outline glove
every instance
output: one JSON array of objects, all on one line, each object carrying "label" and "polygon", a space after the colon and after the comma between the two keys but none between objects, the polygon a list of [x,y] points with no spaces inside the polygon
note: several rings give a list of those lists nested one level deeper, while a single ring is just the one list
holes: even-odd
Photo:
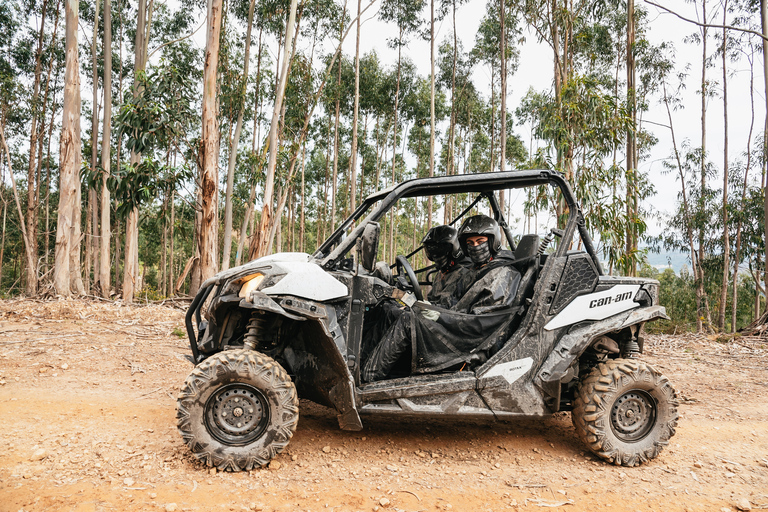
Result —
[{"label": "glove", "polygon": [[432,321],[436,321],[438,320],[440,316],[440,312],[430,309],[425,309],[421,311],[421,316],[426,319]]}]

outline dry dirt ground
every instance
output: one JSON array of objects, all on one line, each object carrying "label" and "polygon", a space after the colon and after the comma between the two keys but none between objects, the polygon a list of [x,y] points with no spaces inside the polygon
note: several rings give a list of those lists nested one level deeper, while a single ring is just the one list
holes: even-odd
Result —
[{"label": "dry dirt ground", "polygon": [[768,508],[768,342],[756,338],[723,343],[696,336],[649,337],[644,359],[663,371],[675,384],[681,400],[681,416],[676,436],[658,459],[638,468],[615,467],[601,462],[585,450],[575,433],[567,412],[541,420],[495,423],[368,419],[362,432],[339,431],[333,412],[302,400],[300,425],[287,449],[266,468],[246,473],[219,473],[201,466],[186,449],[175,427],[175,396],[193,365],[183,357],[190,352],[186,339],[173,334],[183,328],[183,311],[165,306],[128,307],[97,302],[0,300],[0,511],[136,511],[320,511],[424,511],[447,510],[480,512],[509,510],[618,511],[713,511]]}]

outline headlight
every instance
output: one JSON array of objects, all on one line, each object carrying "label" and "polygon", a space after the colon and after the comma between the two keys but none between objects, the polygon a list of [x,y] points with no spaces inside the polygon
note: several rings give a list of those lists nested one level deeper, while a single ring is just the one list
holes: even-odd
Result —
[{"label": "headlight", "polygon": [[252,291],[256,290],[263,280],[265,276],[260,273],[256,273],[246,276],[241,280],[243,284],[238,295],[242,298],[248,300]]}]

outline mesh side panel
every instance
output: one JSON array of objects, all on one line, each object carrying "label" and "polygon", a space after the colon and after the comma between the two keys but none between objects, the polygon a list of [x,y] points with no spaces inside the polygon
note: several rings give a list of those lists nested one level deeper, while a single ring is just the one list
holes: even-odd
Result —
[{"label": "mesh side panel", "polygon": [[587,253],[568,255],[568,260],[563,271],[555,299],[552,304],[550,310],[550,314],[557,314],[574,298],[579,295],[593,291],[598,279],[598,274],[590,257]]}]

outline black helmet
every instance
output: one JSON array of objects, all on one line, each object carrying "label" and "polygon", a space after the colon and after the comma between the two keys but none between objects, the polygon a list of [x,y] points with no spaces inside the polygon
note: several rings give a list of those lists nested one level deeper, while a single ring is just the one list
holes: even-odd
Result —
[{"label": "black helmet", "polygon": [[494,219],[485,215],[476,215],[466,219],[460,228],[458,236],[461,248],[467,253],[466,241],[469,237],[476,236],[486,236],[488,239],[488,244],[491,254],[494,255],[500,251],[502,243],[501,238],[501,231],[498,222]]},{"label": "black helmet", "polygon": [[452,261],[456,261],[462,258],[463,254],[458,239],[458,233],[456,229],[447,225],[440,225],[430,229],[422,240],[427,258],[436,263],[438,268],[442,270],[448,266]]}]

